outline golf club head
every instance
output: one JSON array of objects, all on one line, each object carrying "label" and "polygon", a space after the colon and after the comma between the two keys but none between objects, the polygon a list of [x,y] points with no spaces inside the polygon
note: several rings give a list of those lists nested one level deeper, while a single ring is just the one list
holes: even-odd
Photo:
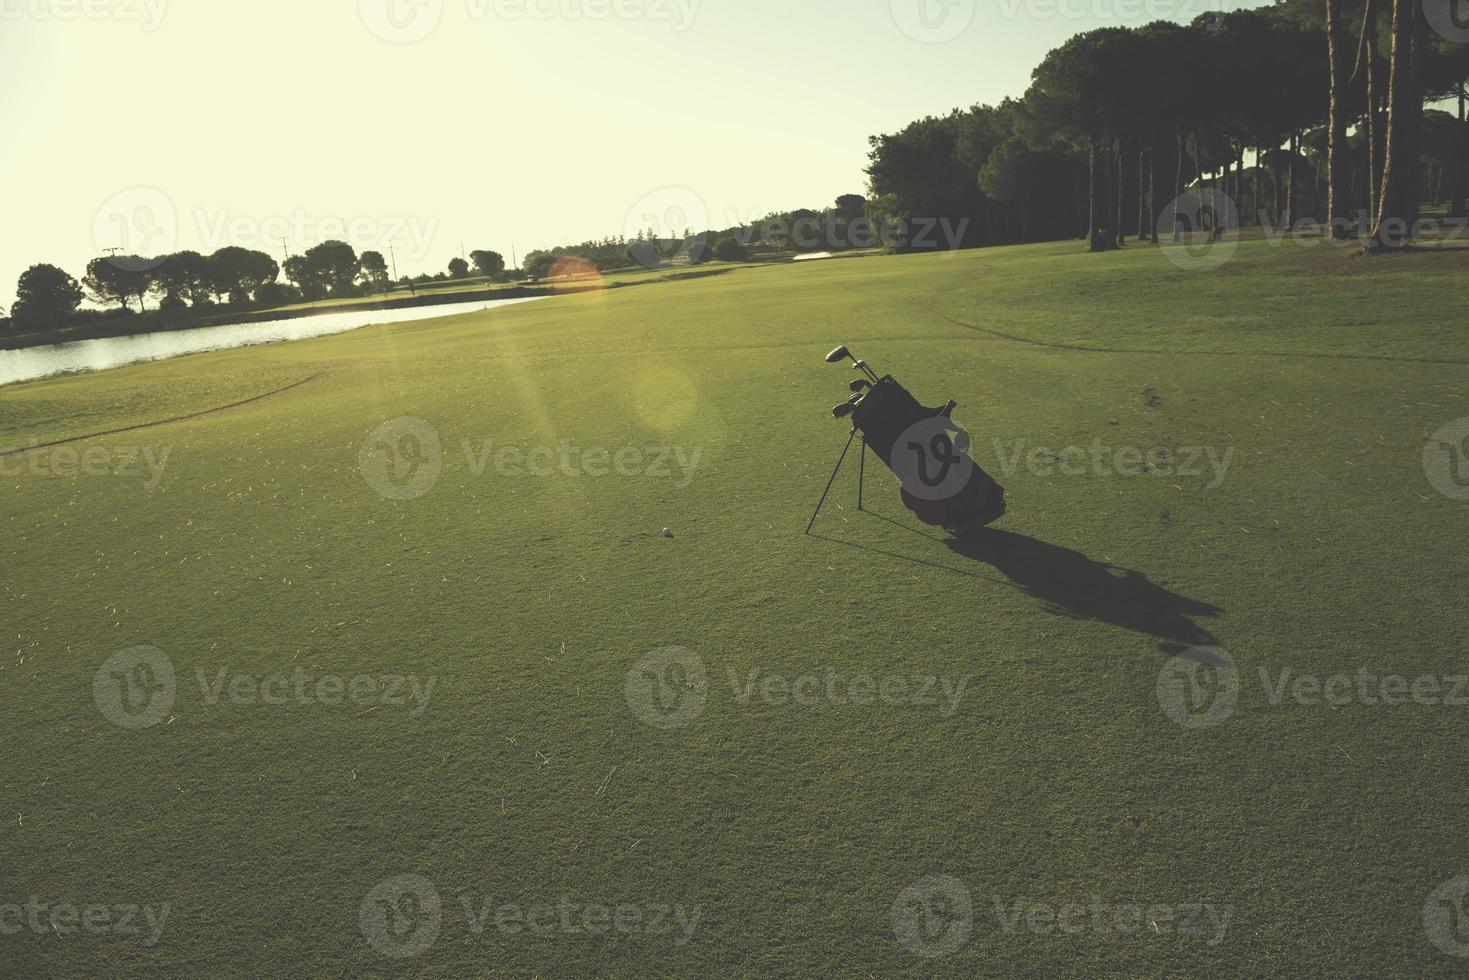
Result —
[{"label": "golf club head", "polygon": [[827,355],[826,360],[829,363],[837,363],[851,356],[847,347],[844,345],[837,348]]},{"label": "golf club head", "polygon": [[847,403],[855,406],[865,396],[860,391],[850,396]]},{"label": "golf club head", "polygon": [[871,383],[864,378],[860,378],[853,381],[849,386],[851,391],[859,393],[865,389],[871,387]]},{"label": "golf club head", "polygon": [[832,411],[833,417],[839,419],[846,418],[852,414],[854,407],[851,403],[844,403],[834,407]]}]

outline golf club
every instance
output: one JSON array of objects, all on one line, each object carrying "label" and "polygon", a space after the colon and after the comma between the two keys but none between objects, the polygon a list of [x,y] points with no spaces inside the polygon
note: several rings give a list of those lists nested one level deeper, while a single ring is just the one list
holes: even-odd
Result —
[{"label": "golf club", "polygon": [[845,418],[851,415],[854,410],[854,405],[849,402],[835,406],[832,411],[833,417],[839,419]]},{"label": "golf club", "polygon": [[855,368],[862,371],[875,383],[879,380],[878,376],[870,369],[864,360],[858,360],[850,351],[846,345],[841,345],[825,356],[828,363],[836,363],[849,358],[853,360]]},{"label": "golf club", "polygon": [[849,389],[854,392],[859,393],[866,389],[871,387],[871,383],[864,378],[860,378],[855,380],[849,385]]}]

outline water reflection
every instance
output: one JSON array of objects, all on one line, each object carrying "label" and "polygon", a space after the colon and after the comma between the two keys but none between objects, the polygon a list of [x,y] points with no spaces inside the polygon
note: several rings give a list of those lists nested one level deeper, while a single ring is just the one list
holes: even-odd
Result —
[{"label": "water reflection", "polygon": [[82,370],[95,370],[213,350],[322,336],[356,329],[365,325],[416,321],[496,308],[541,299],[546,297],[525,297],[509,299],[446,304],[390,310],[364,310],[314,315],[281,320],[184,329],[111,338],[93,339],[13,350],[0,350],[0,385]]}]

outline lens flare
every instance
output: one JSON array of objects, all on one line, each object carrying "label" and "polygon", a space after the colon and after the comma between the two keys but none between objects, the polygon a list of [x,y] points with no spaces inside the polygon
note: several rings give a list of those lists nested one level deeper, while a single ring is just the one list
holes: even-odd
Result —
[{"label": "lens flare", "polygon": [[579,284],[602,284],[603,278],[596,265],[589,260],[577,255],[567,254],[559,257],[555,260],[548,275],[549,279]]}]

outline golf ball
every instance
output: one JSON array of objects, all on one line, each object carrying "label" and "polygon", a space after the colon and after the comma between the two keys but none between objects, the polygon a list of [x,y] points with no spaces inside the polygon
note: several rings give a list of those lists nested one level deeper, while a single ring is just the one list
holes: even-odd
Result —
[{"label": "golf ball", "polygon": [[673,538],[673,533],[670,528],[664,528],[662,531],[662,536],[666,538]]}]

